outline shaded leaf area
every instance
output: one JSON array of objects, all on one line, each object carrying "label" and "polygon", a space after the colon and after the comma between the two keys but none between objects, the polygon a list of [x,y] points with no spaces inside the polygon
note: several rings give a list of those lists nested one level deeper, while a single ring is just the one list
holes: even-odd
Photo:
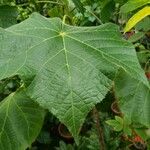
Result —
[{"label": "shaded leaf area", "polygon": [[121,68],[130,76],[141,82],[146,86],[149,86],[144,74],[138,62],[135,51],[132,45],[126,41],[122,39],[117,26],[112,23],[94,27],[75,27],[64,24],[59,18],[48,19],[38,14],[34,13],[29,19],[19,24],[5,30],[1,29],[0,33],[0,79],[6,78],[18,74],[25,82],[30,79],[28,90],[28,93],[32,99],[39,103],[43,108],[47,109],[55,115],[62,122],[66,125],[78,144],[78,137],[81,127],[88,112],[92,109],[94,105],[102,101],[112,85],[112,82],[119,68]]},{"label": "shaded leaf area", "polygon": [[15,0],[0,0],[0,5],[10,5],[12,3],[10,2],[15,2]]},{"label": "shaded leaf area", "polygon": [[80,13],[81,12],[83,15],[85,10],[83,5],[80,0],[72,0],[74,4]]},{"label": "shaded leaf area", "polygon": [[6,28],[17,23],[17,18],[18,14],[17,9],[15,6],[11,6],[3,5],[5,6],[0,6],[0,27]]},{"label": "shaded leaf area", "polygon": [[104,1],[102,6],[103,6],[100,15],[101,13],[101,18],[102,22],[109,22],[111,16],[113,15],[112,12],[114,12],[115,6],[115,2],[111,0],[106,0],[108,1]]},{"label": "shaded leaf area", "polygon": [[139,123],[147,127],[150,127],[150,89],[146,86],[141,83],[141,82],[136,80],[129,77],[125,72],[122,71],[118,74],[115,86],[115,91],[117,95],[120,107],[122,111],[131,122],[135,125],[136,125]]},{"label": "shaded leaf area", "polygon": [[34,102],[28,97],[26,96],[25,91],[20,89],[19,91],[10,95],[5,99],[1,102],[0,107],[0,149],[3,150],[23,150],[30,146],[35,139],[38,135],[42,126],[42,125],[44,118],[44,111]]},{"label": "shaded leaf area", "polygon": [[13,76],[15,77],[7,78],[5,79],[0,81],[0,101],[1,101],[13,92],[15,92],[21,85],[20,78],[19,80],[18,76]]}]

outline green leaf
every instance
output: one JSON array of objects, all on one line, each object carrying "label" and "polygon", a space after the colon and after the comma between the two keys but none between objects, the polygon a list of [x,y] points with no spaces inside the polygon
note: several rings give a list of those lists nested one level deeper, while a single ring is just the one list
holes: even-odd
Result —
[{"label": "green leaf", "polygon": [[83,149],[84,150],[84,149],[93,150],[100,150],[101,146],[99,142],[99,138],[97,132],[97,131],[94,126],[93,126],[90,131],[87,132],[87,136],[85,136],[82,138],[82,142],[80,147],[79,148],[79,149]]},{"label": "green leaf", "polygon": [[0,150],[24,150],[31,145],[32,142],[34,141],[38,134],[42,126],[43,121],[44,117],[44,111],[28,97],[26,95],[23,89],[19,91],[10,95],[0,103]]},{"label": "green leaf", "polygon": [[129,0],[114,0],[115,2],[116,3],[117,3],[121,6],[127,2]]},{"label": "green leaf", "polygon": [[77,142],[80,129],[88,112],[94,107],[94,105],[102,101],[112,85],[113,80],[118,69],[122,68],[130,76],[142,82],[145,86],[149,86],[146,78],[140,66],[134,49],[132,45],[126,41],[122,39],[117,26],[113,24],[109,24],[93,27],[77,27],[66,25],[58,18],[48,19],[40,15],[35,13],[27,20],[17,25],[11,27],[5,30],[1,28],[0,33],[0,80],[17,74],[25,81],[30,80],[30,84],[28,89],[28,93],[32,99],[39,103],[43,108],[47,109],[55,115],[62,122],[67,126]]},{"label": "green leaf", "polygon": [[109,22],[110,18],[112,15],[112,13],[115,9],[115,2],[111,0],[104,1],[104,2],[103,6],[104,5],[101,10],[101,14],[100,12],[101,15],[101,18],[102,22]]},{"label": "green leaf", "polygon": [[150,16],[147,16],[147,17],[142,20],[142,21],[137,23],[135,27],[137,29],[135,30],[149,31],[150,29]]},{"label": "green leaf", "polygon": [[123,124],[122,124],[116,120],[112,119],[113,120],[107,120],[106,123],[111,126],[112,126],[115,131],[119,132],[123,130]]},{"label": "green leaf", "polygon": [[141,7],[145,5],[150,4],[150,1],[148,0],[129,0],[127,3],[122,6],[120,10],[122,14],[123,13],[128,13]]},{"label": "green leaf", "polygon": [[131,119],[130,121],[126,116],[124,116],[123,121],[123,132],[127,135],[132,136],[132,128],[130,126],[132,122],[131,123]]},{"label": "green leaf", "polygon": [[145,62],[148,62],[150,55],[150,51],[148,50],[142,49],[142,47],[140,52],[137,52],[137,56],[139,60],[140,63],[145,65]]},{"label": "green leaf", "polygon": [[138,128],[134,130],[136,131],[135,132],[145,141],[149,139],[150,139],[150,135],[148,135],[148,133],[150,130],[150,129]]},{"label": "green leaf", "polygon": [[147,127],[150,127],[150,100],[150,89],[141,82],[136,80],[129,77],[125,72],[121,71],[116,78],[115,85],[115,91],[119,101],[119,105],[121,109],[121,110],[125,115],[127,119],[128,117],[129,122],[131,122],[137,125],[137,124],[141,124]]},{"label": "green leaf", "polygon": [[126,135],[132,136],[132,129],[128,126],[124,126],[123,131]]},{"label": "green leaf", "polygon": [[83,14],[85,10],[83,6],[83,5],[80,0],[72,0],[72,1],[77,9],[77,10]]},{"label": "green leaf", "polygon": [[123,131],[126,135],[130,135],[131,137],[132,131],[129,125],[130,125],[130,123],[128,119],[129,118],[123,117],[125,118],[118,117],[120,116],[115,116],[115,121],[114,119],[110,120],[107,120],[106,123],[114,128],[115,131],[122,131],[123,129]]},{"label": "green leaf", "polygon": [[127,23],[125,28],[124,31],[125,32],[127,32],[132,28],[139,22],[144,18],[148,16],[149,14],[150,16],[150,7],[146,6],[148,7],[145,7],[132,16]]},{"label": "green leaf", "polygon": [[122,118],[118,116],[115,116],[115,120],[119,122],[119,123],[123,125],[124,123]]},{"label": "green leaf", "polygon": [[0,27],[6,28],[17,23],[17,15],[18,17],[17,7],[13,6],[9,6],[5,5],[4,6],[0,6]]},{"label": "green leaf", "polygon": [[144,37],[145,33],[143,32],[136,32],[138,33],[134,33],[131,37],[129,37],[128,41],[133,42],[135,42],[139,40],[143,37]]}]

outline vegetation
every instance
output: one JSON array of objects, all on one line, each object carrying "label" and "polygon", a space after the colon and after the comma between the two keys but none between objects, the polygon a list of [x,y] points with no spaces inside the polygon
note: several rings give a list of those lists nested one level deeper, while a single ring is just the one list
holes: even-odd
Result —
[{"label": "vegetation", "polygon": [[4,0],[0,0],[0,104],[0,150],[87,150],[150,150],[150,58],[150,4],[149,0]]}]

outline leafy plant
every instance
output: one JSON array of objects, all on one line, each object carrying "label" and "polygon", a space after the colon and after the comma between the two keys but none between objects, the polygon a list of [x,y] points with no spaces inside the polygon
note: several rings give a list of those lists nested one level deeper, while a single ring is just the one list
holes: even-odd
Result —
[{"label": "leafy plant", "polygon": [[[131,146],[135,148],[140,143],[145,149],[149,142],[150,114],[150,103],[149,68],[149,28],[146,17],[143,23],[137,23],[142,17],[138,18],[145,8],[141,10],[131,18],[131,24],[127,24],[125,32],[130,30],[134,25],[136,30],[128,33],[122,36],[121,32],[126,19],[122,18],[122,13],[128,13],[127,19],[135,11],[150,3],[147,0],[143,1],[139,0],[133,1],[119,0],[107,1],[101,0],[61,1],[24,0],[14,1],[4,1],[0,0],[1,9],[0,12],[0,26],[4,27],[0,29],[0,113],[0,149],[5,150],[45,149],[53,148],[54,149],[91,149],[95,150],[100,148],[101,150],[110,149],[114,150],[119,149],[130,149]],[[63,124],[68,128],[67,133],[72,135],[71,141],[68,141],[59,134],[59,124]],[[113,102],[116,102],[120,114],[114,114],[118,111],[111,111]],[[129,140],[122,139],[124,134],[130,137],[133,145],[129,145]],[[92,110],[96,110],[95,116],[88,113]],[[87,26],[91,25],[94,27],[78,27],[74,25]],[[110,129],[107,124],[111,125],[117,133]],[[137,134],[131,137],[134,130]],[[103,111],[106,116],[101,118]],[[35,11],[40,13],[34,13],[29,17],[30,14]],[[114,23],[110,23],[102,24],[110,21]],[[89,118],[85,121],[87,114]],[[9,21],[8,16],[13,20]],[[107,120],[114,117],[115,115],[115,119]],[[97,126],[92,126],[94,122]],[[127,40],[123,39],[125,35]]]},{"label": "leafy plant", "polygon": [[125,119],[120,118],[122,117],[116,116],[115,115],[115,119],[107,120],[106,123],[113,127],[114,130],[119,132],[122,131],[127,135],[131,135],[132,133],[131,127],[130,126],[130,122],[128,122],[128,121],[125,117]]},{"label": "leafy plant", "polygon": [[[82,124],[87,114],[95,104],[103,100],[106,94],[110,89],[113,83],[113,79],[118,71],[118,69],[123,69],[130,77],[130,79],[140,83],[145,88],[149,89],[148,83],[138,63],[135,52],[131,44],[121,39],[117,27],[112,24],[108,24],[96,27],[72,27],[63,23],[58,19],[47,19],[37,14],[35,14],[22,23],[9,28],[6,30],[1,29],[1,34],[3,38],[1,38],[1,67],[0,78],[2,79],[16,75],[19,75],[26,85],[27,89],[27,93],[32,99],[40,104],[44,108],[50,111],[59,118],[59,120],[67,126],[78,144],[78,135]],[[136,120],[149,126],[150,123],[146,116],[148,114],[144,112],[144,122],[137,116]],[[131,102],[135,101],[133,96]],[[130,66],[128,65],[131,60]],[[144,110],[148,111],[145,107]],[[22,42],[22,45],[18,44]]]},{"label": "leafy plant", "polygon": [[[127,32],[132,28],[139,22],[146,17],[150,15],[150,10],[149,6],[148,6],[150,2],[149,1],[149,0],[130,0],[122,6],[120,10],[121,13],[126,14],[128,13],[129,14],[134,11],[135,11],[140,8],[141,8],[141,9],[132,16],[127,23],[124,29],[124,32]],[[145,6],[146,7],[142,8],[141,7]]]}]

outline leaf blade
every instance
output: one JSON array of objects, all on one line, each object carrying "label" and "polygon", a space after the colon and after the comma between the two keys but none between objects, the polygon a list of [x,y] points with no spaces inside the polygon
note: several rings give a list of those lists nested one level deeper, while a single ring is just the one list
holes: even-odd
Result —
[{"label": "leaf blade", "polygon": [[[44,117],[44,111],[36,104],[28,98],[23,90],[21,90],[17,92],[12,94],[5,99],[0,103],[0,116],[1,120],[0,127],[0,149],[4,149],[11,150],[11,149],[18,150],[23,150],[30,146],[37,136],[41,128]],[[33,115],[38,115],[38,117],[37,117]]]},{"label": "leaf blade", "polygon": [[128,13],[137,9],[150,3],[149,0],[130,0],[122,6],[120,10],[121,13]]},{"label": "leaf blade", "polygon": [[136,25],[136,24],[149,15],[150,15],[150,7],[146,6],[148,7],[145,7],[139,11],[134,15],[130,18],[126,25],[124,29],[124,32],[127,32]]},{"label": "leaf blade", "polygon": [[144,84],[138,81],[134,80],[128,76],[125,72],[121,71],[116,78],[115,85],[115,91],[119,101],[119,105],[121,109],[122,113],[123,112],[130,123],[132,122],[135,125],[139,124],[138,123],[147,127],[149,127],[150,125],[150,118],[149,120],[150,110],[149,108],[150,106],[149,100],[150,96],[150,88],[145,86]]},{"label": "leaf blade", "polygon": [[[0,55],[1,65],[0,79],[2,79],[17,74],[23,79],[26,80],[30,79],[31,81],[28,88],[28,93],[32,99],[39,103],[43,108],[47,109],[55,115],[62,122],[69,128],[69,130],[75,138],[76,142],[78,142],[80,129],[88,112],[94,107],[94,105],[102,101],[112,85],[113,80],[118,69],[123,68],[130,76],[139,80],[147,86],[148,83],[142,70],[138,62],[135,51],[132,45],[126,41],[122,39],[120,34],[118,31],[118,27],[112,24],[107,24],[95,27],[75,27],[64,24],[59,18],[47,19],[37,14],[33,14],[31,17],[22,23],[1,31],[2,36],[1,41],[1,47],[2,47]],[[22,43],[22,47],[20,47],[20,43]]]}]

